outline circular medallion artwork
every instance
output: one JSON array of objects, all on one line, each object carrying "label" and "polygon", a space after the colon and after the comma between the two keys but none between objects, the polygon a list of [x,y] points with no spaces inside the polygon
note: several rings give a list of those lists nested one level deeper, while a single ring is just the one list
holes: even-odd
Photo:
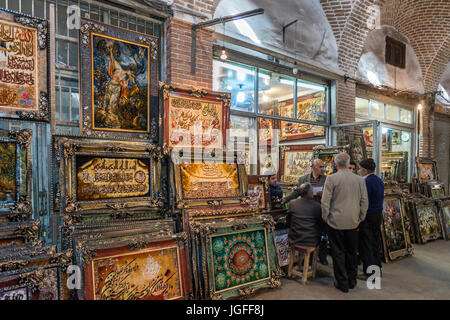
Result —
[{"label": "circular medallion artwork", "polygon": [[235,274],[240,275],[244,275],[252,268],[254,259],[253,251],[250,246],[246,243],[242,242],[239,242],[233,246],[230,252],[229,258],[229,264],[230,268]]}]

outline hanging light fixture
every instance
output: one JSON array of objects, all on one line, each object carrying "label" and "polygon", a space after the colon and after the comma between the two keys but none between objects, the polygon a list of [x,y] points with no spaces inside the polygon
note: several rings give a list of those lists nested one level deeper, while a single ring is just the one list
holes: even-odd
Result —
[{"label": "hanging light fixture", "polygon": [[297,64],[295,60],[293,70],[292,71],[294,75],[297,75],[298,71]]},{"label": "hanging light fixture", "polygon": [[[221,53],[220,58],[223,61],[227,60],[228,57],[226,53],[224,45],[224,41],[223,40]],[[223,34],[225,37],[225,24],[226,23],[222,22],[223,26]]]}]

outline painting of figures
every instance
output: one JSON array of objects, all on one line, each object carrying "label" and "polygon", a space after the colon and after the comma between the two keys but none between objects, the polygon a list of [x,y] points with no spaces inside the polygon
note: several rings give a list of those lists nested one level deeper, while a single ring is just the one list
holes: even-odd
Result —
[{"label": "painting of figures", "polygon": [[385,199],[383,207],[384,207],[383,214],[383,221],[384,229],[385,233],[386,245],[388,252],[392,252],[404,249],[406,248],[406,244],[404,224],[403,217],[401,211],[401,205],[399,199]]},{"label": "painting of figures", "polygon": [[310,169],[310,160],[312,156],[312,151],[295,151],[293,152],[289,151],[285,152],[285,156],[283,182],[290,183],[297,183],[300,177],[306,174]]},{"label": "painting of figures", "polygon": [[2,142],[0,145],[0,201],[16,201],[16,143],[6,143]]},{"label": "painting of figures", "polygon": [[136,132],[147,132],[149,127],[149,84],[150,80],[149,59],[149,47],[144,45],[92,33],[92,82],[93,86],[92,93],[92,116],[94,129]]}]

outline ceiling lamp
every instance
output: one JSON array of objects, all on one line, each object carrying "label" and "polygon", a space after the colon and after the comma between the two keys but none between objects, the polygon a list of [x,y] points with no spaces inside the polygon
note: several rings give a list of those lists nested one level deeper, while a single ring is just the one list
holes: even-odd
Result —
[{"label": "ceiling lamp", "polygon": [[221,53],[220,58],[222,61],[227,60],[228,56],[227,55],[224,47],[222,47],[222,49]]}]

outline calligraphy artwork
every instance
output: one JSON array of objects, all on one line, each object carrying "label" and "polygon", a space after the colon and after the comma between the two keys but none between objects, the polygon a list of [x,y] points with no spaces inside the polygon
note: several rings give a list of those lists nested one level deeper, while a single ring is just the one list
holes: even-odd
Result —
[{"label": "calligraphy artwork", "polygon": [[31,120],[41,120],[48,121],[47,86],[47,51],[46,44],[47,22],[36,18],[27,18],[28,22],[24,20],[24,16],[19,14],[2,11],[0,14],[0,117],[17,118]]},{"label": "calligraphy artwork", "polygon": [[93,290],[92,296],[94,300],[167,300],[179,299],[183,296],[182,279],[180,268],[180,259],[178,247],[174,246],[157,249],[146,249],[121,255],[109,256],[93,259],[91,265],[93,277],[91,286]]},{"label": "calligraphy artwork", "polygon": [[87,157],[79,156],[77,159],[77,198],[80,200],[87,200],[117,198],[121,198],[147,196],[150,190],[149,171],[149,159],[111,158]]},{"label": "calligraphy artwork", "polygon": [[415,210],[416,220],[420,238],[422,244],[432,240],[438,239],[441,235],[441,229],[437,210],[435,204],[416,204]]},{"label": "calligraphy artwork", "polygon": [[282,229],[280,230],[275,230],[275,244],[277,252],[278,259],[280,267],[283,267],[289,265],[290,253],[290,248],[288,238],[288,230],[290,229]]},{"label": "calligraphy artwork", "polygon": [[279,160],[278,152],[272,152],[270,148],[264,149],[266,148],[259,148],[258,153],[258,160],[259,166],[258,164],[259,174],[262,175],[268,175],[277,174],[279,166],[278,160]]},{"label": "calligraphy artwork", "polygon": [[0,300],[28,300],[28,296],[29,296],[27,287],[19,287],[19,288],[7,290],[1,290],[0,288]]},{"label": "calligraphy artwork", "polygon": [[[298,98],[297,107],[297,119],[301,120],[314,121],[320,122],[323,117],[325,102],[325,94],[323,93],[314,95],[310,95]],[[296,123],[284,121],[281,121],[280,132],[281,136],[280,140],[293,140],[310,138],[312,137],[325,136],[325,127],[307,124]],[[295,118],[294,114],[293,99],[280,104],[280,115],[283,117]]]},{"label": "calligraphy artwork", "polygon": [[259,145],[270,145],[274,132],[274,120],[265,118],[258,118],[258,137]]},{"label": "calligraphy artwork", "polygon": [[214,92],[198,88],[190,89],[177,87],[173,87],[168,84],[161,83],[160,86],[162,95],[164,99],[164,139],[167,143],[168,147],[190,147],[222,149],[224,147],[226,138],[226,130],[230,127],[229,118],[229,110],[231,102],[231,95],[227,93]]},{"label": "calligraphy artwork", "polygon": [[158,135],[158,128],[156,120],[157,98],[158,68],[155,53],[157,49],[156,38],[88,20],[82,18],[80,32],[80,60],[86,62],[81,65],[81,97],[80,130],[83,135],[101,137],[115,137],[119,136],[128,138],[156,140]]},{"label": "calligraphy artwork", "polygon": [[266,240],[266,233],[265,229],[258,230],[218,235],[213,235],[210,239],[212,266],[214,266],[213,275],[214,291],[217,293],[236,287],[268,279],[271,273]]},{"label": "calligraphy artwork", "polygon": [[216,163],[200,163],[184,164],[184,163],[180,165],[182,189],[184,199],[199,199],[216,198],[235,197],[240,196],[240,189],[239,182],[238,167],[236,164]]},{"label": "calligraphy artwork", "polygon": [[250,184],[249,182],[248,188],[248,192],[250,199],[250,205],[257,208],[262,209],[264,209],[266,205],[265,193],[264,186],[262,183],[256,184]]},{"label": "calligraphy artwork", "polygon": [[281,149],[282,166],[281,181],[287,183],[298,183],[299,178],[310,172],[310,162],[313,155],[312,148],[297,148],[301,146],[296,146],[294,147],[289,147],[285,150]]},{"label": "calligraphy artwork", "polygon": [[92,112],[93,124],[93,129],[145,132],[149,131],[149,94],[148,87],[150,79],[149,60],[150,47],[140,44],[107,37],[103,35],[92,33],[92,55],[93,67],[92,78],[93,88],[92,92],[93,98]]},{"label": "calligraphy artwork", "polygon": [[16,144],[14,143],[0,142],[0,201],[16,201]]}]

